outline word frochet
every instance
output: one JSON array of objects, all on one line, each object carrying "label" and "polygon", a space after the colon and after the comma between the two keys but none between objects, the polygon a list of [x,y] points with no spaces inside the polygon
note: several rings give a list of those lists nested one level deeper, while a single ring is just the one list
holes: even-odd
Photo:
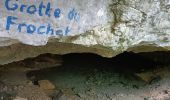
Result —
[{"label": "word frochet", "polygon": [[[19,31],[17,32],[22,32],[26,30],[27,33],[32,34],[34,33],[46,35],[66,35],[72,30],[67,26],[61,29],[54,29],[50,24],[49,22],[47,25],[44,25],[38,26],[31,24],[29,24],[25,22],[19,23],[17,23],[19,19],[18,17],[14,16],[8,16],[7,19],[6,26],[6,30],[10,30],[12,26],[13,27],[15,28]],[[34,5],[30,5],[22,4],[17,3],[17,1],[13,2],[11,1],[13,0],[6,0],[5,3],[5,7],[8,11],[12,11],[14,12],[18,11],[22,13],[27,13],[31,15],[35,15],[35,14],[43,17],[44,16],[57,18],[55,19],[60,18],[61,12],[62,11],[58,8],[54,9],[51,7],[51,3],[49,2],[45,5],[43,1],[41,2],[40,2],[39,6]]]}]

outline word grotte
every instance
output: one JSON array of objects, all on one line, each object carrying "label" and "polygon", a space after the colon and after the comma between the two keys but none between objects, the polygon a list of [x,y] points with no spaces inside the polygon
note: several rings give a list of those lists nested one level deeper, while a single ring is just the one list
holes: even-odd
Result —
[{"label": "word grotte", "polygon": [[[25,23],[27,22],[21,23],[16,23],[19,18],[15,16],[9,16],[7,17],[6,26],[6,30],[10,30],[12,26],[18,30],[18,32],[23,32],[23,30],[26,30],[27,33],[31,34],[35,33],[44,35],[68,35],[68,33],[72,30],[68,27],[70,26],[63,27],[65,28],[55,29],[53,28],[49,22],[47,25],[42,25],[37,27],[36,25]],[[57,9],[52,10],[51,3],[49,2],[46,4],[45,5],[43,1],[41,2],[40,2],[38,7],[35,6],[37,5],[32,5],[20,4],[16,2],[18,1],[12,2],[12,0],[6,0],[5,3],[5,8],[9,11],[18,11],[22,13],[26,13],[30,15],[35,15],[35,14],[42,17],[44,16],[56,18],[56,19],[60,18],[62,12],[60,8],[55,8]],[[79,16],[77,18],[78,13],[74,13],[75,9],[72,9],[68,14],[68,18],[70,21],[73,20],[78,20]]]}]

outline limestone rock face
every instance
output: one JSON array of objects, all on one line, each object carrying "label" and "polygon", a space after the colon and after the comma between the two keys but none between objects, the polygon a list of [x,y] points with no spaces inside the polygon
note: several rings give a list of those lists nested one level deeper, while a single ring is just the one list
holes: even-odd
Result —
[{"label": "limestone rock face", "polygon": [[16,1],[8,0],[1,0],[0,5],[1,9],[0,20],[0,64],[4,64],[24,59],[30,57],[34,57],[44,53],[49,53],[60,54],[89,52],[98,54],[102,56],[108,57],[112,57],[116,55],[125,51],[143,52],[154,51],[162,51],[169,50],[170,42],[170,0],[98,0],[96,3],[96,0],[53,0],[49,1],[39,0],[20,0]]}]

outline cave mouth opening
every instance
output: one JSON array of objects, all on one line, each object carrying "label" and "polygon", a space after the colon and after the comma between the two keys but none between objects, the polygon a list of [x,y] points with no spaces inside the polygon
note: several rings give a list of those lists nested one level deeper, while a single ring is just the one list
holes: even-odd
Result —
[{"label": "cave mouth opening", "polygon": [[[134,79],[134,75],[138,80],[138,76],[137,77],[135,76],[139,74],[137,73],[143,73],[156,70],[159,68],[167,67],[170,63],[169,61],[168,61],[170,57],[169,52],[155,52],[137,53],[129,52],[125,52],[123,53],[118,55],[112,58],[108,58],[102,57],[98,55],[89,53],[73,53],[59,56],[62,58],[62,65],[50,68],[41,69],[41,70],[30,71],[26,74],[30,80],[34,75],[37,78],[32,80],[35,81],[45,79],[49,79],[54,80],[57,75],[58,79],[63,79],[61,78],[65,77],[69,78],[70,76],[74,76],[76,77],[84,75],[87,79],[88,75],[92,76],[95,76],[97,72],[98,74],[99,72],[99,76],[102,76],[106,74],[106,73],[112,76],[112,74],[117,73],[121,74],[127,78],[126,76],[130,76],[132,80],[131,81]],[[45,55],[41,55],[38,57],[49,56],[54,56],[56,55],[48,54],[43,54]],[[151,79],[155,79],[155,77],[153,77],[153,72],[149,80],[151,83]],[[140,76],[139,78],[143,78],[143,76]],[[158,78],[157,75],[156,78]]]},{"label": "cave mouth opening", "polygon": [[99,55],[88,53],[84,53],[80,54],[76,53],[63,55],[63,66],[69,67],[70,65],[76,67],[85,68],[83,67],[90,69],[88,68],[107,70],[111,70],[115,69],[126,73],[126,71],[137,72],[139,72],[145,70],[149,70],[153,68],[153,69],[157,67],[158,66],[163,65],[168,63],[166,62],[167,63],[160,62],[157,60],[151,58],[155,56],[146,56],[151,54],[149,53],[141,53],[137,54],[132,52],[125,52],[123,53],[111,58],[107,58],[99,56]]},{"label": "cave mouth opening", "polygon": [[[144,94],[150,92],[150,90],[154,90],[153,92],[159,91],[159,94],[163,89],[163,93],[169,93],[167,89],[169,88],[170,78],[170,67],[167,67],[170,65],[169,52],[153,52],[141,53],[125,52],[112,58],[108,58],[102,57],[98,55],[89,53],[73,53],[64,55],[44,54],[38,56],[38,57],[26,59],[22,61],[16,62],[12,64],[6,65],[6,67],[1,69],[1,77],[2,84],[8,85],[13,87],[22,85],[26,89],[16,89],[16,93],[23,92],[28,93],[32,93],[34,95],[34,90],[40,89],[40,92],[51,92],[47,95],[52,98],[58,98],[61,96],[69,94],[68,97],[73,96],[77,98],[86,98],[82,100],[86,100],[88,98],[100,96],[98,100],[102,97],[105,98],[101,100],[109,100],[108,96],[117,98],[120,94],[127,95],[130,99],[132,94],[133,95],[141,98],[149,96]],[[31,92],[26,91],[31,89],[32,88]],[[47,88],[49,85],[53,87]],[[41,90],[41,89],[45,87],[45,90]],[[52,89],[52,91],[48,91],[48,89]],[[55,100],[60,100],[59,98]],[[92,98],[88,100],[93,100]]]}]

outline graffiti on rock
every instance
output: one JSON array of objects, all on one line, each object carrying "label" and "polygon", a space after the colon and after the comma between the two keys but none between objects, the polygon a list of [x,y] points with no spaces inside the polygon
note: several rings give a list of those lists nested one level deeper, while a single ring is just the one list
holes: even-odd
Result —
[{"label": "graffiti on rock", "polygon": [[[42,17],[52,18],[58,21],[60,21],[59,19],[64,16],[65,20],[78,22],[80,19],[80,15],[76,9],[74,8],[70,8],[70,9],[66,15],[62,15],[62,11],[59,7],[53,8],[50,2],[47,3],[41,2],[37,5],[31,4],[30,5],[26,4],[19,3],[19,1],[6,0],[4,3],[4,5],[7,11],[12,12],[18,12],[21,14],[25,14],[27,17],[26,13],[27,14],[30,16],[34,17],[35,15],[41,18]],[[23,21],[18,21],[20,20],[19,16],[15,15],[11,16],[7,16],[6,21],[6,29],[7,31],[11,29],[12,27],[16,29],[18,31],[16,32],[21,32],[29,34],[33,34],[48,35],[56,36],[57,35],[66,36],[71,32],[71,28],[67,25],[63,27],[54,28],[52,24],[50,23],[44,23],[44,25],[39,25],[39,26],[29,23],[26,19],[24,23]]]}]

